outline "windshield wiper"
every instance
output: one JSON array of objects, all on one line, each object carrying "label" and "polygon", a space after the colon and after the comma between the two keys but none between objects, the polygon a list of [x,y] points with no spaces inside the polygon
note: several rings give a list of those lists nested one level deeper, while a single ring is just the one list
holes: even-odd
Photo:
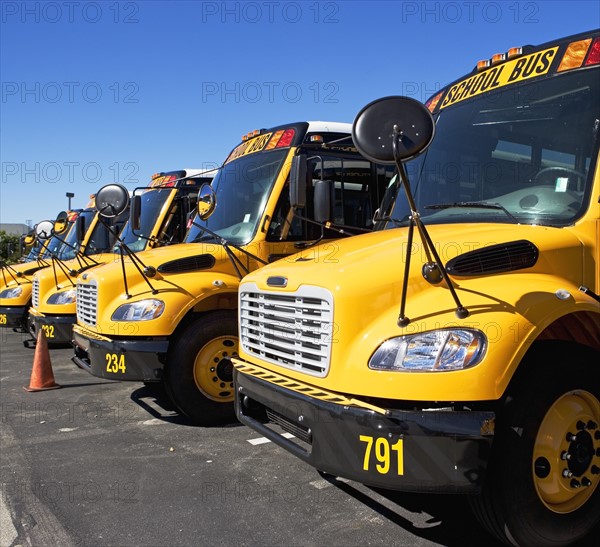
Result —
[{"label": "windshield wiper", "polygon": [[517,224],[519,224],[519,220],[508,210],[503,206],[498,203],[482,202],[457,202],[450,204],[437,204],[424,206],[425,209],[437,209],[441,210],[451,208],[471,208],[488,209],[501,210],[502,211]]},{"label": "windshield wiper", "polygon": [[219,239],[217,236],[213,235],[202,234],[198,236],[191,242],[194,243],[204,242],[211,241],[218,241]]},{"label": "windshield wiper", "polygon": [[[203,226],[193,221],[192,220],[192,225],[203,231],[206,235],[194,239],[194,242],[198,242],[202,241],[206,238],[211,238],[206,240],[212,240],[223,247],[239,277],[241,279],[250,272],[249,268],[245,266],[241,260],[232,252],[231,248],[235,249],[241,253],[265,265],[267,264],[267,262],[239,246],[234,244]],[[240,267],[246,272],[242,274]]]}]

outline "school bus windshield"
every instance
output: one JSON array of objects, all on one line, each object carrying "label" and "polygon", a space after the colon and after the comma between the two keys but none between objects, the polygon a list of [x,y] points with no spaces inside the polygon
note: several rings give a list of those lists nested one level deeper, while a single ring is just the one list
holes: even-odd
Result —
[{"label": "school bus windshield", "polygon": [[187,243],[210,240],[211,236],[202,231],[197,225],[205,227],[231,242],[237,244],[243,244],[249,242],[255,231],[258,222],[262,215],[272,188],[289,149],[280,149],[241,157],[228,163],[218,172],[211,185],[215,190],[217,204],[213,214],[203,222],[197,216],[185,239]]},{"label": "school bus windshield", "polygon": [[[407,165],[408,174],[423,221],[429,224],[467,222],[489,222],[535,224],[562,226],[571,224],[584,213],[588,206],[594,166],[590,160],[598,146],[600,75],[597,70],[583,70],[501,89],[459,102],[441,110],[436,119],[436,136],[426,154]],[[410,212],[405,199],[400,194],[389,217],[396,220],[386,222],[386,228],[392,228],[406,221]]]}]

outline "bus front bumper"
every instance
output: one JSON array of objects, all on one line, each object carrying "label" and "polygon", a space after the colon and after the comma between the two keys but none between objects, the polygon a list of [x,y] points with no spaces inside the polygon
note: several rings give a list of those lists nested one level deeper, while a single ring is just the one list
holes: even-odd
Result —
[{"label": "bus front bumper", "polygon": [[[483,481],[492,442],[495,413],[486,411],[420,410],[415,411],[391,410],[380,412],[360,407],[326,401],[335,399],[335,395],[295,381],[288,381],[294,386],[294,390],[281,386],[281,376],[275,381],[272,372],[252,366],[254,373],[240,372],[249,364],[235,359],[234,381],[236,388],[235,409],[239,420],[319,470],[334,475],[354,480],[370,486],[412,492],[475,493],[479,491]],[[317,393],[318,398],[305,394],[308,392]],[[279,383],[264,380],[260,376]]]},{"label": "bus front bumper", "polygon": [[26,328],[27,318],[27,312],[29,308],[29,305],[25,306],[0,306],[0,328],[22,329]]},{"label": "bus front bumper", "polygon": [[43,330],[49,344],[72,344],[72,328],[76,321],[76,315],[59,315],[53,316],[49,315],[45,315],[30,309],[29,314],[28,328],[32,336],[36,339],[40,330]]},{"label": "bus front bumper", "polygon": [[133,337],[125,339],[112,339],[84,329],[77,324],[73,328],[73,342],[75,355],[71,360],[79,367],[98,377],[116,380],[153,382],[161,379],[168,350],[168,342],[167,338],[155,339],[144,339],[140,340]]}]

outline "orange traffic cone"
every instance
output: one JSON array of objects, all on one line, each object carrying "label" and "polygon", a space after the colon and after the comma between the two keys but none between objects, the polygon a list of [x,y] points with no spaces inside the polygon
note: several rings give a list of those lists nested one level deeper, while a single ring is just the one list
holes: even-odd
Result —
[{"label": "orange traffic cone", "polygon": [[55,382],[50,359],[50,355],[47,340],[44,331],[40,328],[38,335],[35,349],[33,365],[29,387],[22,387],[26,391],[31,392],[49,390],[62,387]]}]

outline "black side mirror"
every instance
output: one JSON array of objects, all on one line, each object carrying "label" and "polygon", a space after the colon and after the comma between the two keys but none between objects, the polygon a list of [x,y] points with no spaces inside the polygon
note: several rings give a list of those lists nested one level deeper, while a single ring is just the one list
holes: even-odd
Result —
[{"label": "black side mirror", "polygon": [[132,230],[136,231],[140,229],[141,225],[141,195],[134,195],[131,199],[130,217],[129,222],[130,220]]},{"label": "black side mirror", "polygon": [[81,215],[77,218],[76,224],[76,228],[77,242],[80,246],[83,241],[85,237],[86,231],[86,226],[85,217]]},{"label": "black side mirror", "polygon": [[293,157],[290,173],[290,184],[289,188],[290,194],[290,204],[293,209],[304,208],[306,204],[307,172],[307,156],[302,154]]},{"label": "black side mirror", "polygon": [[332,185],[331,181],[320,180],[315,182],[314,189],[314,220],[319,223],[323,224],[332,221]]}]

